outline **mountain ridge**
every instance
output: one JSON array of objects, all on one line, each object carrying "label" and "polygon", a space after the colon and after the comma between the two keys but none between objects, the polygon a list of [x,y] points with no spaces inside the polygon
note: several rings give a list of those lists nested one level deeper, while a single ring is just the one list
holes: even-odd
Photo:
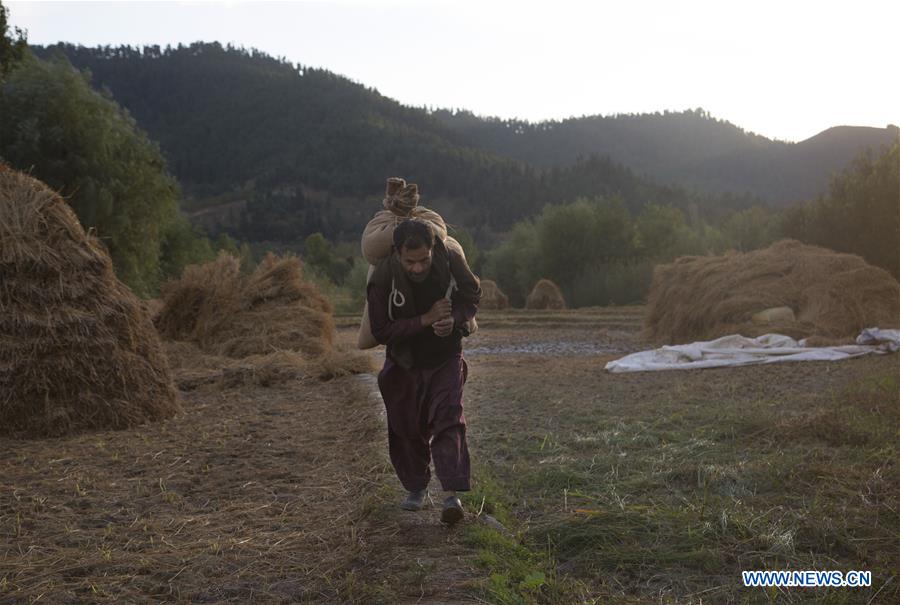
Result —
[{"label": "mountain ridge", "polygon": [[[652,202],[685,207],[698,199],[710,206],[746,206],[758,199],[781,205],[810,198],[826,189],[828,174],[845,167],[862,145],[875,146],[895,135],[890,129],[829,129],[802,143],[778,142],[744,130],[703,110],[587,117],[539,123],[478,117],[468,111],[430,110],[406,106],[362,84],[322,69],[293,64],[256,51],[203,42],[175,48],[88,47],[60,44],[32,49],[42,59],[61,52],[75,67],[91,71],[94,86],[108,89],[162,148],[172,170],[183,184],[193,210],[233,201],[235,195],[247,198],[241,230],[254,231],[252,214],[262,208],[285,219],[300,213],[306,217],[303,230],[319,228],[336,232],[357,229],[366,216],[346,200],[370,198],[379,191],[386,176],[402,175],[420,183],[425,194],[434,194],[435,206],[455,221],[499,233],[520,218],[534,215],[544,204],[568,201],[578,196],[622,194],[632,211]],[[340,208],[329,207],[329,197],[312,201],[301,193],[305,189],[328,192]]]}]

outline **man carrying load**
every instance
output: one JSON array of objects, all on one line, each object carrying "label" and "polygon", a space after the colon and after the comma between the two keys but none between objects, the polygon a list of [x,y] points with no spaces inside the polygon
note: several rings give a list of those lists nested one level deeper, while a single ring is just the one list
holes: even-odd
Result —
[{"label": "man carrying load", "polygon": [[[367,287],[368,314],[372,335],[377,342],[387,346],[384,366],[378,377],[378,383],[386,408],[389,432],[389,454],[398,478],[409,493],[401,506],[408,511],[422,509],[431,474],[429,466],[431,462],[445,492],[441,520],[451,525],[463,518],[463,509],[456,492],[470,490],[470,466],[462,401],[463,389],[467,376],[467,365],[462,353],[461,341],[476,313],[481,294],[478,278],[471,272],[463,255],[447,247],[427,220],[413,218],[402,220],[393,230],[392,252],[376,264]],[[394,193],[402,203],[404,193],[418,197],[414,184]]]}]

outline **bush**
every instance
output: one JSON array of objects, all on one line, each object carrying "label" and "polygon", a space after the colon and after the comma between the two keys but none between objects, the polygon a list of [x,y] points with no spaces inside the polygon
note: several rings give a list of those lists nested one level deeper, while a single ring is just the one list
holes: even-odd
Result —
[{"label": "bush", "polygon": [[351,263],[337,255],[331,243],[320,233],[314,233],[306,238],[304,249],[304,260],[308,267],[326,277],[335,285],[341,285],[351,270]]},{"label": "bush", "polygon": [[512,306],[522,307],[528,294],[533,286],[540,278],[540,255],[537,243],[537,229],[532,221],[523,221],[515,225],[505,240],[487,256],[485,267],[485,276],[497,282],[508,296]]},{"label": "bush", "polygon": [[649,290],[653,265],[670,261],[678,256],[721,252],[728,247],[726,238],[721,231],[696,218],[693,225],[688,224],[682,210],[671,206],[651,205],[633,220],[619,197],[588,200],[582,199],[570,204],[547,206],[534,222],[527,221],[516,224],[503,243],[487,254],[485,276],[495,280],[508,295],[512,306],[522,306],[531,287],[541,278],[547,278],[557,283],[571,307],[635,303],[645,300]]},{"label": "bush", "polygon": [[832,180],[828,195],[815,201],[789,209],[785,220],[784,235],[841,252],[858,254],[870,263],[888,270],[895,278],[900,279],[900,256],[897,245],[897,238],[900,231],[900,142],[896,142],[876,159],[870,151],[862,152],[845,171]]},{"label": "bush", "polygon": [[140,296],[149,296],[157,290],[163,271],[177,273],[185,262],[196,261],[195,254],[203,255],[205,250],[191,238],[192,233],[179,218],[178,204],[180,195],[177,183],[167,172],[164,160],[158,148],[108,94],[104,96],[92,90],[86,77],[63,58],[45,62],[28,55],[11,71],[0,89],[0,155],[10,164],[42,180],[65,197],[86,229],[94,229],[109,250],[118,277]]},{"label": "bush", "polygon": [[651,282],[654,262],[642,259],[588,266],[564,294],[572,307],[635,304],[640,304],[646,301]]}]

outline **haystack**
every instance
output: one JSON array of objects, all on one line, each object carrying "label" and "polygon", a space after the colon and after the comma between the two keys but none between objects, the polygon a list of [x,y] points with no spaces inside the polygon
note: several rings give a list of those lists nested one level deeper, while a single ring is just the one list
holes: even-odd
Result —
[{"label": "haystack", "polygon": [[320,355],[330,349],[334,338],[334,326],[331,305],[315,286],[303,279],[301,261],[295,257],[278,258],[270,253],[250,276],[241,276],[239,260],[223,252],[211,263],[186,267],[181,279],[165,284],[161,293],[162,307],[155,322],[164,338],[194,342],[205,352],[235,358],[266,354],[281,350],[298,351],[311,356]]},{"label": "haystack", "polygon": [[482,291],[482,295],[479,305],[479,309],[496,310],[508,309],[509,305],[508,297],[500,290],[496,282],[489,280],[481,280],[480,283]]},{"label": "haystack", "polygon": [[530,294],[526,297],[525,309],[552,309],[557,310],[566,308],[565,301],[560,290],[556,284],[548,279],[541,279],[534,287]]},{"label": "haystack", "polygon": [[[744,253],[731,252],[723,256],[683,256],[672,263],[656,267],[649,297],[644,336],[652,340],[675,344],[710,339],[733,333],[754,337],[769,332],[786,334],[795,338],[840,339],[855,337],[864,327],[900,328],[900,284],[885,270],[869,265],[859,256],[841,253],[791,240],[782,240],[765,249]],[[782,309],[773,313],[777,307],[789,307],[794,316]],[[768,315],[772,321],[760,321]]]},{"label": "haystack", "polygon": [[71,208],[60,196],[35,179],[0,165],[0,435],[58,436],[85,429],[123,428],[172,416],[180,410],[168,363],[145,306],[115,276],[108,252],[96,238],[86,234]]}]

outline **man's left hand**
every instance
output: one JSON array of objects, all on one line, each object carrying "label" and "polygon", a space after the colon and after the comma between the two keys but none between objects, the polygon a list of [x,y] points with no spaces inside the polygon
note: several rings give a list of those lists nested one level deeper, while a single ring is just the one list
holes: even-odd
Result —
[{"label": "man's left hand", "polygon": [[448,336],[452,333],[455,323],[454,319],[452,316],[445,319],[435,322],[432,326],[436,335],[440,337],[444,337]]}]

